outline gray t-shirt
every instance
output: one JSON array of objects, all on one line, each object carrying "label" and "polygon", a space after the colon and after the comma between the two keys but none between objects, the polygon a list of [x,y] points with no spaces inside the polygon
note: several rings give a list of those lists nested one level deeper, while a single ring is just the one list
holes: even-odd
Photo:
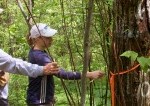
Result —
[{"label": "gray t-shirt", "polygon": [[19,74],[28,76],[33,77],[35,77],[43,75],[43,66],[39,66],[35,64],[32,64],[17,58],[14,58],[6,53],[2,50],[0,48],[0,70],[15,74]]}]

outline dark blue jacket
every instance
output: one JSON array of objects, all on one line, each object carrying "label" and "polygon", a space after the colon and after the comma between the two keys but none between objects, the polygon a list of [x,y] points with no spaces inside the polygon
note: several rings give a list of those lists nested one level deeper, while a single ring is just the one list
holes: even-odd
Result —
[{"label": "dark blue jacket", "polygon": [[[46,75],[44,76],[40,76],[35,78],[31,77],[29,77],[29,81],[27,93],[27,103],[30,104],[47,104],[51,102],[52,100],[53,102],[54,95],[54,91],[55,87],[54,86],[54,82],[53,75]],[[29,53],[29,62],[43,66],[47,64],[48,63],[52,62],[52,60],[50,56],[48,56],[48,54],[44,51],[39,50],[35,50],[31,49]],[[81,74],[77,72],[67,72],[62,69],[61,68],[59,72],[56,76],[63,79],[74,80],[82,79],[81,78]]]}]

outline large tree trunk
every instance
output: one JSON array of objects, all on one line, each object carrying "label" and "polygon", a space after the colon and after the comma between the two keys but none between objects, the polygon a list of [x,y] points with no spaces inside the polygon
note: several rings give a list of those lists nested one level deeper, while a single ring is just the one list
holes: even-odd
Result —
[{"label": "large tree trunk", "polygon": [[[113,28],[112,47],[110,61],[110,69],[113,74],[123,72],[132,68],[135,64],[130,62],[130,59],[125,58],[120,56],[124,51],[131,50],[137,52],[141,55],[145,56],[148,55],[149,46],[149,24],[148,19],[149,19],[148,15],[148,11],[146,9],[141,15],[137,14],[138,7],[140,2],[142,2],[139,0],[114,0],[113,13],[114,20],[113,24]],[[137,91],[139,83],[139,69],[141,68],[136,68],[135,70],[122,74],[117,74],[114,76],[115,80],[114,91],[112,91],[114,89],[111,89],[112,93],[112,103],[113,106],[138,106],[136,96]],[[142,8],[146,7],[146,1],[149,2],[149,0],[143,0],[142,4]],[[141,20],[140,16],[142,16]],[[110,76],[112,77],[112,73]],[[112,88],[112,84],[111,82],[111,86]]]}]

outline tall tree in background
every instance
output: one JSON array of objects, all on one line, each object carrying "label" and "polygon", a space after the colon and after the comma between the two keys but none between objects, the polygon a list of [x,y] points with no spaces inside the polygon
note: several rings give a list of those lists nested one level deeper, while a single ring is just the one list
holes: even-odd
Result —
[{"label": "tall tree in background", "polygon": [[[113,28],[112,45],[110,61],[110,66],[109,68],[111,71],[110,77],[111,81],[110,81],[112,97],[112,106],[138,106],[136,96],[137,91],[139,83],[139,70],[141,69],[133,67],[137,64],[130,61],[130,60],[124,57],[120,57],[120,55],[124,52],[128,50],[131,50],[136,52],[141,56],[146,56],[148,55],[149,47],[150,47],[149,42],[149,31],[150,33],[149,26],[149,5],[150,1],[148,0],[114,0],[113,13]],[[135,68],[135,69],[129,72],[124,70],[128,70],[133,69],[131,68]],[[114,88],[113,86],[114,83]]]}]

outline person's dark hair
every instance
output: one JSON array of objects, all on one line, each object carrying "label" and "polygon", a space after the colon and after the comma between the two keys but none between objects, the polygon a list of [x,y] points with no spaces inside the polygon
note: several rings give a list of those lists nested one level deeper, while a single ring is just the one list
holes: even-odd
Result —
[{"label": "person's dark hair", "polygon": [[26,37],[28,45],[31,47],[33,47],[33,40],[29,38],[30,34],[29,32]]}]

